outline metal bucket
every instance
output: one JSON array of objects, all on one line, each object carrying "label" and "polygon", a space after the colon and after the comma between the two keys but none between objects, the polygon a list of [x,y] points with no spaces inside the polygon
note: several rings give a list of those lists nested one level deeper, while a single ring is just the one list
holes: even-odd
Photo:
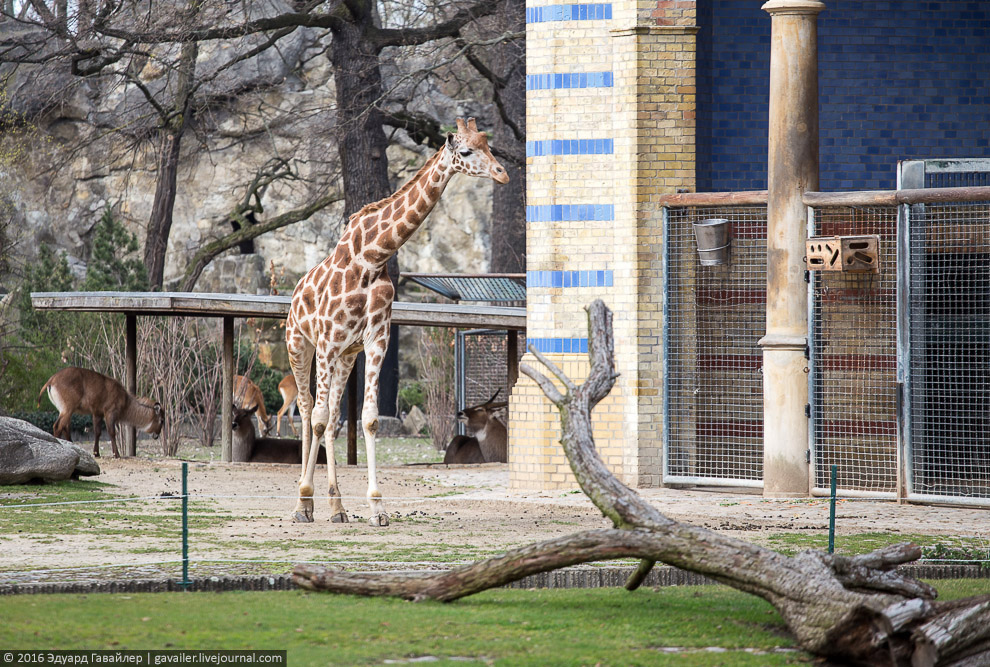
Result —
[{"label": "metal bucket", "polygon": [[729,261],[730,247],[730,228],[728,219],[708,219],[694,222],[693,227],[697,242],[700,265],[705,266],[716,266],[725,264]]}]

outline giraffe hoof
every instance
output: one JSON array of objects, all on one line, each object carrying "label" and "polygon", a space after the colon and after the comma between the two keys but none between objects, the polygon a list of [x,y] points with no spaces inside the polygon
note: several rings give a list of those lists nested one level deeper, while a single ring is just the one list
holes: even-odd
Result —
[{"label": "giraffe hoof", "polygon": [[348,523],[349,521],[346,512],[341,512],[334,515],[331,519],[331,523]]},{"label": "giraffe hoof", "polygon": [[382,513],[374,515],[369,519],[369,525],[375,527],[385,527],[389,525],[389,519],[387,514]]},{"label": "giraffe hoof", "polygon": [[297,511],[293,514],[292,521],[298,523],[312,523],[314,520],[312,514],[308,514],[301,511]]}]

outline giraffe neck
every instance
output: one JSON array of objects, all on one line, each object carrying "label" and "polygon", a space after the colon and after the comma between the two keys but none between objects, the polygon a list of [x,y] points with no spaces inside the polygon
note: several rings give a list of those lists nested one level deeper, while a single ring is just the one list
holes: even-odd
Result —
[{"label": "giraffe neck", "polygon": [[435,206],[454,172],[450,155],[445,146],[429,159],[416,175],[390,197],[360,211],[351,224],[358,223],[364,230],[365,239],[371,238],[371,242],[365,244],[362,254],[366,260],[375,265],[382,265],[412,236]]}]

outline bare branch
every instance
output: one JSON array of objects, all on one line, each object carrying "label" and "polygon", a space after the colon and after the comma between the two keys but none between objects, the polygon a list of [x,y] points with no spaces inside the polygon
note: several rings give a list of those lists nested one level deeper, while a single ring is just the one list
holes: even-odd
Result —
[{"label": "bare branch", "polygon": [[456,37],[465,25],[479,18],[493,14],[499,9],[501,3],[482,0],[475,4],[461,9],[444,22],[419,28],[385,29],[375,29],[368,37],[373,40],[379,49],[389,46],[405,46],[421,44],[447,37]]}]

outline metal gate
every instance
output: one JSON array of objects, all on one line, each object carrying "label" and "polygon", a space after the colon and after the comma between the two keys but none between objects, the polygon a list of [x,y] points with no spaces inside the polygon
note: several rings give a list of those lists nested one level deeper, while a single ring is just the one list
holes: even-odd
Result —
[{"label": "metal gate", "polygon": [[809,209],[809,236],[880,235],[880,273],[809,272],[809,431],[814,493],[823,494],[829,491],[831,465],[838,466],[838,484],[844,495],[895,496],[898,482],[897,367],[897,284],[896,255],[897,207],[841,207]]},{"label": "metal gate", "polygon": [[[509,396],[507,358],[507,331],[482,329],[478,330],[457,330],[455,348],[456,378],[456,397],[458,410],[487,401],[496,391],[501,390],[498,401],[507,401]],[[526,349],[525,335],[519,331],[518,351],[520,360]],[[457,429],[458,433],[464,433],[464,425],[458,422]]]},{"label": "metal gate", "polygon": [[[762,487],[763,466],[763,414],[762,355],[758,342],[765,332],[766,282],[766,206],[703,207],[663,208],[664,349],[663,482]],[[731,240],[729,264],[718,266],[701,266],[692,223],[714,218],[729,219]]]},{"label": "metal gate", "polygon": [[[990,284],[990,206],[985,201],[948,204],[918,204],[902,207],[898,261],[901,269],[897,288],[902,293],[899,332],[901,343],[901,378],[905,388],[903,430],[906,496],[913,499],[990,504]],[[990,159],[903,160],[898,166],[898,189],[990,186]]]},{"label": "metal gate", "polygon": [[910,241],[903,245],[901,290],[905,293],[901,330],[904,363],[906,485],[908,498],[957,502],[990,503],[990,203],[905,205],[903,234]]}]

